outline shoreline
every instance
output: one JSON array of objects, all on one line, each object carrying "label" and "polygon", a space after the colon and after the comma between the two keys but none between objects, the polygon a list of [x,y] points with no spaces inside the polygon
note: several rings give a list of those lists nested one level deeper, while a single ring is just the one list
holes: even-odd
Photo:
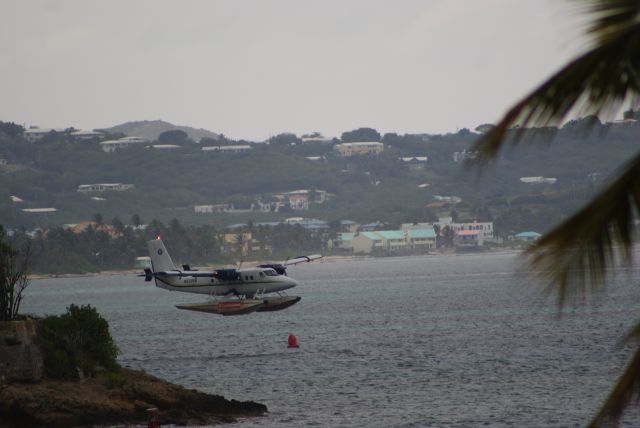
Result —
[{"label": "shoreline", "polygon": [[[333,255],[324,257],[316,263],[365,260],[382,258],[413,257],[434,257],[451,256],[455,257],[469,255],[494,254],[515,254],[522,253],[524,249],[506,248],[492,249],[487,251],[459,253],[454,252],[432,252],[424,254],[381,255]],[[98,272],[78,273],[44,274],[29,274],[29,280],[57,279],[108,276],[133,275],[138,275],[143,272],[139,269],[126,269],[124,270],[107,270]],[[198,267],[205,268],[217,269],[224,268],[229,268],[230,264],[207,264]],[[253,261],[246,261],[245,263],[256,264],[274,263],[272,261],[257,260]]]}]

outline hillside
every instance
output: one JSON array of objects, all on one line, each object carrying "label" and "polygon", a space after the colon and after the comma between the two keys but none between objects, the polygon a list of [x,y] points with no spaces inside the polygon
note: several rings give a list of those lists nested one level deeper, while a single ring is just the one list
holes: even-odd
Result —
[{"label": "hillside", "polygon": [[190,139],[198,143],[201,138],[210,138],[217,139],[220,135],[205,129],[201,129],[185,126],[174,125],[168,122],[160,120],[154,120],[150,121],[146,120],[144,121],[134,121],[128,122],[104,129],[107,133],[116,134],[121,133],[128,136],[135,136],[147,138],[152,141],[157,139],[159,135],[163,132],[171,130],[181,130],[187,133]]},{"label": "hillside", "polygon": [[[135,147],[104,154],[97,143],[76,143],[69,141],[31,143],[18,136],[0,136],[0,158],[7,158],[8,164],[0,167],[0,222],[10,228],[23,227],[28,229],[83,221],[100,212],[107,222],[117,216],[126,223],[136,213],[146,222],[156,219],[165,222],[177,217],[184,225],[227,225],[246,221],[265,222],[300,216],[330,221],[348,219],[362,223],[382,221],[394,226],[404,222],[427,221],[441,215],[455,215],[462,219],[495,222],[496,233],[503,236],[524,230],[546,231],[581,206],[608,181],[608,176],[636,152],[640,129],[638,125],[599,125],[589,134],[576,122],[559,129],[526,129],[526,138],[518,148],[504,152],[492,167],[480,173],[454,160],[455,153],[471,150],[479,135],[466,130],[452,134],[424,136],[387,134],[382,139],[385,151],[379,155],[339,156],[330,144],[302,143],[294,139],[285,143],[255,144],[245,153],[203,152],[199,144],[189,144],[167,151]],[[250,212],[195,214],[193,205],[234,204],[236,208],[244,208],[257,201],[274,201],[278,194],[300,189],[325,190],[333,196],[321,205],[313,203],[304,211]],[[78,193],[78,185],[91,183],[130,183],[134,188],[122,192]],[[23,213],[22,208],[55,207],[58,211],[47,216]],[[419,168],[414,168],[402,158],[428,155],[428,161]],[[524,183],[522,177],[556,178],[553,183]],[[445,202],[452,196],[462,199],[457,203]],[[13,202],[11,196],[18,196],[24,202]]]}]

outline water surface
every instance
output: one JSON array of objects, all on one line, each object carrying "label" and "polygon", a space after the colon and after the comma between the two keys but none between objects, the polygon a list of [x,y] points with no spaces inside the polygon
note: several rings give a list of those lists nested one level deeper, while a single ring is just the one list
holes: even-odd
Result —
[{"label": "water surface", "polygon": [[[524,274],[516,272],[518,257],[512,254],[488,254],[343,260],[300,265],[288,270],[302,284],[290,293],[302,296],[302,302],[284,311],[231,317],[176,310],[173,304],[201,301],[204,297],[161,290],[132,275],[38,280],[31,284],[22,311],[40,314],[60,314],[70,303],[95,305],[109,321],[123,364],[187,386],[241,400],[255,400],[268,405],[268,417],[243,420],[237,427],[281,426],[466,427],[578,427],[587,423],[628,360],[630,349],[615,346],[620,337],[632,326],[640,313],[638,286],[640,270],[625,271],[612,280],[607,297],[596,304],[571,309],[559,319],[552,301],[541,298],[539,288],[524,285]],[[621,426],[640,426],[640,411],[632,410]],[[292,351],[286,347],[288,333],[296,334],[301,347]]]}]

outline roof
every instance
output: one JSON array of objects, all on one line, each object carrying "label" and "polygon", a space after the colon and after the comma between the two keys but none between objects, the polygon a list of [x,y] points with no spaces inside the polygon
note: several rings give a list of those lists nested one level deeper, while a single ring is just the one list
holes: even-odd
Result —
[{"label": "roof", "polygon": [[361,232],[360,235],[365,236],[365,237],[374,241],[378,241],[382,240],[382,237],[373,232]]},{"label": "roof", "polygon": [[31,213],[48,213],[57,212],[57,209],[55,208],[26,208],[21,210],[24,212]]},{"label": "roof", "polygon": [[409,238],[435,238],[436,236],[435,232],[433,228],[429,229],[410,229],[408,230],[408,234]]},{"label": "roof", "polygon": [[182,147],[178,145],[168,144],[157,144],[155,145],[149,146],[155,149],[174,149]]},{"label": "roof", "polygon": [[392,239],[404,239],[404,235],[403,231],[399,230],[387,230],[385,231],[375,231],[375,233],[387,240]]},{"label": "roof", "polygon": [[474,236],[479,235],[479,230],[462,230],[455,233],[459,236]]},{"label": "roof", "polygon": [[515,235],[518,238],[530,238],[543,236],[541,234],[536,232],[530,231],[525,231]]},{"label": "roof", "polygon": [[384,146],[384,144],[380,142],[350,142],[348,143],[341,143],[337,145],[340,146],[353,147],[356,146]]}]

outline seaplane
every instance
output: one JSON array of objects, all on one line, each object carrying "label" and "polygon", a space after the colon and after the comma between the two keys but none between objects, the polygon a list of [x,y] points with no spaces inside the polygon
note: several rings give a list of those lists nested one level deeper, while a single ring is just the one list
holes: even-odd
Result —
[{"label": "seaplane", "polygon": [[[213,299],[203,303],[181,304],[175,306],[179,309],[225,315],[242,315],[254,312],[266,312],[282,310],[295,304],[302,299],[298,296],[288,296],[283,292],[296,286],[298,282],[286,274],[288,266],[320,259],[321,255],[300,256],[275,264],[263,264],[249,268],[233,268],[204,271],[192,268],[187,264],[177,267],[170,256],[161,238],[148,241],[148,248],[151,261],[151,268],[145,268],[143,276],[147,282],[154,281],[157,287],[168,290],[208,295]],[[273,293],[277,294],[272,296],[264,296]]]}]

